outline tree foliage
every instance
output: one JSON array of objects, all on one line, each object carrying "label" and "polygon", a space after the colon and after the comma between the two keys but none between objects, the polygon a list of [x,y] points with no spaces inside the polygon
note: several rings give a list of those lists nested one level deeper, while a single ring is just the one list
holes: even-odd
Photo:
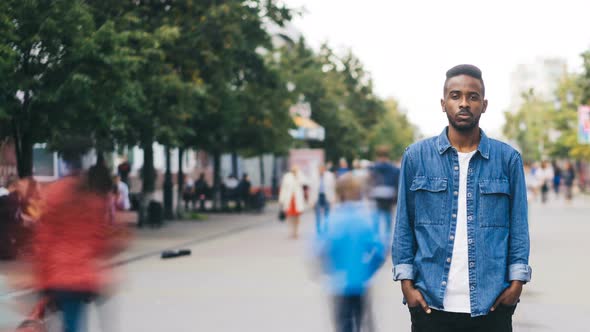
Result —
[{"label": "tree foliage", "polygon": [[590,160],[590,146],[578,143],[578,123],[577,108],[583,103],[585,91],[589,91],[584,78],[585,75],[567,74],[561,80],[555,93],[555,98],[553,102],[540,99],[534,93],[534,88],[523,95],[524,102],[519,110],[515,113],[505,113],[506,122],[503,129],[504,135],[518,144],[525,160],[530,162],[551,159],[561,159]]},{"label": "tree foliage", "polygon": [[325,148],[327,159],[335,161],[343,157],[347,159],[360,158],[373,158],[374,146],[387,143],[392,149],[392,157],[399,157],[407,145],[414,141],[417,129],[409,123],[406,117],[397,110],[397,104],[392,99],[386,102],[374,94],[371,76],[364,68],[360,60],[350,51],[339,57],[328,45],[323,45],[317,53],[312,50],[306,45],[305,40],[302,38],[294,43],[285,45],[276,56],[284,80],[291,83],[294,88],[290,95],[290,102],[304,101],[310,103],[312,111],[312,119],[324,127],[326,132],[325,142],[310,142],[309,147]]},{"label": "tree foliage", "polygon": [[310,49],[303,38],[293,41],[286,39],[279,45],[273,42],[268,27],[281,27],[291,19],[292,12],[278,2],[266,0],[229,0],[213,1],[175,0],[144,0],[128,1],[106,0],[9,0],[0,2],[0,86],[0,137],[13,137],[17,147],[19,175],[26,176],[32,174],[32,148],[35,143],[47,143],[58,152],[69,137],[88,136],[98,151],[108,151],[123,145],[140,145],[144,150],[144,191],[152,191],[154,178],[152,144],[156,142],[172,147],[203,149],[217,155],[228,151],[250,156],[266,153],[286,153],[294,144],[288,132],[294,125],[288,108],[299,101],[309,102],[313,110],[312,119],[325,127],[327,134],[324,142],[309,142],[309,147],[325,148],[329,159],[371,157],[374,144],[389,143],[392,147],[392,156],[398,156],[403,146],[409,143],[415,131],[393,102],[385,102],[374,94],[371,76],[351,50],[340,56],[325,44],[317,52]]}]

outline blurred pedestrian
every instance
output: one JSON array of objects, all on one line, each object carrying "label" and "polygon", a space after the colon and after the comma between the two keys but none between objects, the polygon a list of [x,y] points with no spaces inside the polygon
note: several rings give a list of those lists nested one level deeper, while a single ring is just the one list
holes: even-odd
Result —
[{"label": "blurred pedestrian", "polygon": [[11,260],[17,258],[18,248],[18,232],[22,222],[21,217],[21,204],[18,189],[18,177],[12,176],[7,179],[0,196],[0,260]]},{"label": "blurred pedestrian", "polygon": [[130,186],[129,179],[129,175],[131,171],[131,165],[129,162],[127,157],[125,156],[122,161],[117,167],[117,173],[119,176],[122,182],[126,183],[129,188]]},{"label": "blurred pedestrian", "polygon": [[29,256],[32,250],[31,245],[31,239],[34,229],[38,223],[42,210],[42,201],[39,183],[31,176],[18,180],[17,190],[18,192],[20,206],[19,211],[19,219],[20,223],[17,226],[16,233],[17,247],[19,255]]},{"label": "blurred pedestrian", "polygon": [[590,170],[590,166],[585,162],[578,160],[575,165],[573,170],[577,170],[576,173],[578,176],[578,185],[580,189],[583,193],[587,191],[587,185],[590,181],[586,180],[588,179],[588,174]]},{"label": "blurred pedestrian", "polygon": [[362,201],[362,182],[350,174],[346,174],[337,180],[336,191],[341,202],[334,207],[329,217],[329,224],[325,231],[318,237],[316,249],[328,279],[328,287],[333,297],[335,332],[359,332],[365,329],[371,316],[368,293],[369,283],[372,277],[382,264],[385,257],[385,248],[378,234],[374,231],[370,212]]},{"label": "blurred pedestrian", "polygon": [[573,164],[569,161],[567,162],[566,163],[565,168],[563,174],[563,181],[565,186],[566,192],[566,199],[567,201],[571,201],[573,197],[573,188],[575,176],[575,172]]},{"label": "blurred pedestrian", "polygon": [[339,166],[336,172],[336,176],[339,177],[349,172],[350,171],[347,160],[344,158],[340,158],[339,162]]},{"label": "blurred pedestrian", "polygon": [[229,209],[229,202],[232,201],[234,202],[234,209],[239,210],[239,200],[238,189],[239,181],[234,174],[230,174],[226,179],[223,184],[222,189],[222,195],[223,199],[222,204],[223,209]]},{"label": "blurred pedestrian", "polygon": [[512,331],[512,317],[525,283],[530,281],[528,214],[523,166],[520,154],[508,145],[488,137],[479,126],[479,119],[486,109],[485,89],[481,71],[473,65],[459,65],[447,71],[441,107],[448,119],[448,125],[439,136],[430,138],[411,145],[406,151],[402,161],[399,197],[392,250],[394,280],[401,281],[402,291],[410,312],[413,332],[432,331]]},{"label": "blurred pedestrian", "polygon": [[113,187],[109,170],[102,165],[95,165],[86,173],[82,172],[79,152],[84,145],[84,141],[72,141],[72,147],[66,148],[61,157],[68,163],[71,174],[51,184],[46,188],[44,197],[45,201],[39,225],[35,228],[33,265],[36,276],[36,288],[57,304],[62,315],[63,332],[85,331],[84,320],[86,303],[99,297],[106,292],[110,284],[110,274],[105,262],[115,251],[118,247],[114,237],[114,225],[112,221],[113,216],[110,209],[110,193]]},{"label": "blurred pedestrian", "polygon": [[546,161],[541,162],[541,167],[538,171],[538,175],[537,175],[541,182],[541,202],[546,203],[548,199],[548,194],[550,190],[553,179],[554,174],[552,166]]},{"label": "blurred pedestrian", "polygon": [[191,203],[194,210],[195,205],[195,197],[196,193],[195,192],[193,180],[187,175],[185,173],[184,178],[182,192],[182,199],[184,202],[184,207],[185,211],[189,211],[189,206]]},{"label": "blurred pedestrian", "polygon": [[362,182],[360,183],[365,183],[368,179],[370,170],[368,169],[371,165],[370,161],[364,159],[360,160],[356,158],[354,162],[353,160],[353,169],[352,174]]},{"label": "blurred pedestrian", "polygon": [[536,200],[538,188],[539,188],[539,181],[536,176],[533,172],[530,162],[524,162],[524,170],[525,180],[527,191],[527,201],[532,202]]},{"label": "blurred pedestrian", "polygon": [[337,170],[333,162],[331,161],[327,161],[325,164],[327,170],[333,173],[334,175],[337,171]]},{"label": "blurred pedestrian", "polygon": [[201,211],[205,211],[205,203],[210,189],[208,183],[206,182],[205,175],[204,173],[200,173],[199,177],[194,183],[194,198],[199,204],[199,210]]},{"label": "blurred pedestrian", "polygon": [[117,210],[122,211],[126,211],[131,208],[131,204],[129,196],[129,189],[126,183],[121,180],[120,176],[116,175],[113,178],[113,185],[116,190],[115,201],[115,206]]},{"label": "blurred pedestrian", "polygon": [[326,166],[322,165],[318,168],[318,171],[310,183],[309,206],[313,206],[315,211],[316,227],[316,234],[320,234],[325,228],[325,224],[329,214],[331,206],[335,203],[336,199],[335,186],[335,178],[333,173],[326,169]]},{"label": "blurred pedestrian", "polygon": [[556,199],[557,198],[559,197],[561,182],[563,175],[562,176],[562,171],[558,164],[554,159],[552,162],[552,167],[554,172],[553,177],[553,187]]},{"label": "blurred pedestrian", "polygon": [[247,210],[251,206],[250,202],[251,192],[251,184],[248,173],[244,173],[238,185],[238,199],[240,210],[242,207]]},{"label": "blurred pedestrian", "polygon": [[375,201],[376,209],[375,227],[380,233],[381,223],[385,224],[384,235],[388,242],[391,233],[393,209],[397,203],[398,185],[400,172],[399,168],[393,165],[389,158],[390,149],[386,146],[379,146],[376,150],[376,154],[377,158],[370,170],[370,198]]},{"label": "blurred pedestrian", "polygon": [[284,174],[281,184],[279,196],[279,202],[280,208],[284,211],[288,221],[291,225],[292,231],[291,238],[296,239],[298,238],[298,229],[300,221],[300,216],[303,212],[305,208],[305,203],[303,186],[305,182],[301,173],[295,164],[288,173]]},{"label": "blurred pedestrian", "polygon": [[9,194],[9,191],[6,184],[4,182],[2,178],[0,178],[0,197],[4,196]]}]

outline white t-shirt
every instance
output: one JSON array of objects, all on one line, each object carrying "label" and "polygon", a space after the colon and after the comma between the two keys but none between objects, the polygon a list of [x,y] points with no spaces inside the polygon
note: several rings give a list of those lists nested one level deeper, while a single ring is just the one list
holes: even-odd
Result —
[{"label": "white t-shirt", "polygon": [[459,165],[459,188],[457,220],[453,250],[445,295],[443,302],[444,310],[448,312],[467,313],[471,313],[469,283],[468,255],[467,222],[467,179],[469,163],[476,150],[468,153],[458,153]]},{"label": "white t-shirt", "polygon": [[122,210],[129,210],[131,207],[131,205],[129,197],[129,190],[127,185],[125,182],[119,181],[118,185],[117,186],[118,193],[117,202],[117,207]]}]

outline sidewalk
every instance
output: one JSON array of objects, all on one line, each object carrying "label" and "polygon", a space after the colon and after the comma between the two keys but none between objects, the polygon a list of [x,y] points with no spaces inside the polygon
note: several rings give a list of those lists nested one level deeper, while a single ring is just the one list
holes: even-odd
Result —
[{"label": "sidewalk", "polygon": [[[276,221],[276,212],[278,208],[276,204],[268,204],[264,212],[260,213],[249,212],[237,213],[212,214],[206,215],[206,219],[197,221],[193,220],[171,221],[165,222],[163,228],[143,228],[139,229],[133,228],[133,237],[130,247],[112,260],[115,266],[127,265],[149,257],[158,257],[163,250],[178,249],[233,235],[247,230],[272,224]],[[21,263],[0,261],[0,331],[13,329],[20,318],[21,313],[16,312],[15,302],[22,302],[22,300],[14,301],[18,298],[29,294],[29,290],[16,289],[10,286],[15,280],[27,278],[28,271]]]}]

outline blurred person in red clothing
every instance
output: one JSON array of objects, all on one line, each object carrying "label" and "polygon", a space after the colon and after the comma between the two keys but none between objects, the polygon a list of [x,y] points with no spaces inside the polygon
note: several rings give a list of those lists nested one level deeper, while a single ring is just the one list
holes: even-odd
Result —
[{"label": "blurred person in red clothing", "polygon": [[296,239],[298,238],[298,229],[301,215],[304,211],[305,207],[304,185],[305,181],[299,169],[296,165],[293,165],[290,172],[285,173],[281,182],[279,197],[279,203],[280,207],[284,212],[292,227],[292,233],[291,238]]},{"label": "blurred person in red clothing", "polygon": [[109,170],[101,162],[92,167],[86,172],[82,172],[81,167],[82,143],[73,141],[70,148],[66,148],[62,155],[70,170],[70,175],[49,185],[44,191],[45,200],[40,220],[33,235],[34,253],[33,260],[36,288],[51,299],[61,309],[64,332],[84,331],[85,306],[89,301],[98,299],[110,287],[111,279],[105,262],[115,252],[116,244],[110,194],[112,181]]}]

